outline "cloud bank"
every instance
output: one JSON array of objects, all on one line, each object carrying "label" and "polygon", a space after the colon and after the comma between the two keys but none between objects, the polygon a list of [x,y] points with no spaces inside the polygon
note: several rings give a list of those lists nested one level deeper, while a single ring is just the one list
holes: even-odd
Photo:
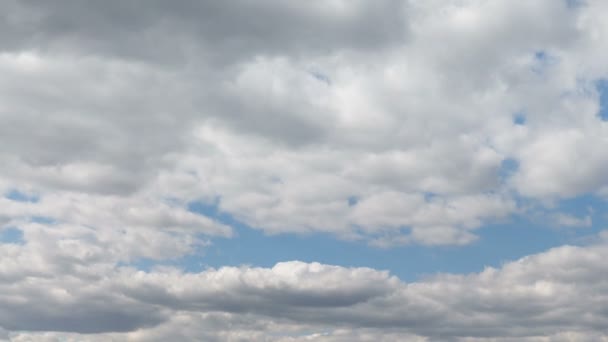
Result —
[{"label": "cloud bank", "polygon": [[[163,264],[203,250],[217,238],[238,238],[234,228],[214,215],[189,211],[192,202],[209,205],[249,227],[270,234],[320,234],[382,247],[466,245],[479,240],[478,231],[489,224],[543,212],[548,226],[583,229],[593,226],[592,217],[560,212],[559,202],[589,196],[606,200],[608,188],[608,125],[605,109],[608,49],[607,3],[600,1],[395,1],[188,1],[110,1],[87,3],[64,0],[51,2],[6,0],[0,4],[0,197],[0,238],[0,263],[0,336],[14,340],[96,339],[164,340],[174,335],[184,340],[448,340],[602,340],[606,333],[605,237],[586,247],[563,246],[472,275],[441,275],[407,284],[383,271],[287,261],[270,268],[228,266],[192,274]],[[143,258],[157,265],[145,273],[133,266]]]},{"label": "cloud bank", "polygon": [[6,329],[23,332],[10,334],[15,341],[46,338],[106,340],[161,341],[169,338],[237,341],[255,339],[273,341],[326,341],[367,340],[365,336],[382,339],[443,340],[467,341],[477,339],[562,341],[574,339],[591,341],[607,334],[608,318],[608,285],[604,275],[608,270],[603,260],[608,256],[608,241],[604,233],[592,244],[580,247],[564,246],[468,275],[439,274],[417,282],[405,283],[387,272],[366,268],[352,268],[294,261],[278,263],[272,268],[244,267],[223,267],[195,273],[185,273],[176,268],[162,267],[146,272],[129,267],[106,267],[102,259],[96,262],[84,255],[75,255],[73,262],[86,262],[87,268],[75,267],[58,272],[53,269],[61,256],[50,256],[28,269],[15,269],[14,260],[32,259],[36,251],[4,248],[0,272],[2,290],[0,324]]}]

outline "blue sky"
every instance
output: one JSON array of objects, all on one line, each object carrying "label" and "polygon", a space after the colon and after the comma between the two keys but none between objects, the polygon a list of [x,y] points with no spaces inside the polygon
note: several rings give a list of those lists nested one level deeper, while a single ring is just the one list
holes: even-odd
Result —
[{"label": "blue sky", "polygon": [[192,1],[155,2],[136,0],[79,3],[61,0],[54,2],[0,1],[0,298],[0,341],[320,341],[601,341],[608,338],[605,278],[608,254],[608,47],[607,2],[598,0],[573,1],[447,0]]},{"label": "blue sky", "polygon": [[562,245],[581,245],[586,243],[606,227],[606,217],[605,213],[608,208],[605,201],[594,196],[583,196],[575,199],[560,201],[557,211],[578,217],[583,217],[589,214],[589,210],[593,207],[592,225],[588,227],[568,228],[547,226],[549,219],[542,210],[529,215],[515,215],[500,222],[487,225],[480,229],[477,241],[465,247],[455,246],[432,247],[426,246],[406,246],[394,248],[378,248],[359,241],[340,241],[331,236],[317,233],[298,235],[267,235],[236,220],[231,215],[219,213],[216,205],[206,205],[200,202],[189,205],[191,211],[215,218],[236,228],[237,238],[212,240],[211,245],[202,249],[199,255],[184,258],[176,263],[186,269],[196,271],[207,267],[236,266],[244,264],[269,267],[283,260],[298,260],[308,262],[319,262],[349,267],[361,266],[387,270],[406,281],[414,281],[437,272],[450,273],[470,273],[482,271],[486,266],[497,267],[506,262]]},{"label": "blue sky", "polygon": [[[391,248],[374,247],[360,241],[344,241],[327,234],[318,233],[300,234],[266,234],[235,219],[229,214],[219,212],[216,204],[211,205],[193,201],[188,207],[191,212],[213,218],[235,229],[235,237],[210,239],[208,246],[201,247],[190,255],[160,263],[179,267],[189,272],[197,272],[210,267],[249,265],[253,266],[270,267],[283,260],[297,260],[307,262],[317,262],[348,267],[358,266],[386,270],[406,281],[415,281],[438,272],[447,273],[470,273],[482,271],[487,266],[497,267],[506,262],[562,245],[583,245],[596,236],[606,225],[606,201],[590,195],[558,202],[557,211],[577,217],[591,216],[592,225],[585,227],[553,227],[546,225],[549,218],[543,210],[533,210],[529,213],[513,216],[496,223],[486,225],[479,230],[479,239],[466,247],[458,246],[435,247],[414,245]],[[22,243],[23,236],[20,229],[14,227],[3,229],[0,239],[3,243]],[[159,262],[144,258],[124,264],[148,271]],[[35,202],[32,197],[13,189],[6,197],[12,201]],[[48,218],[34,217],[35,222],[52,223]]]}]

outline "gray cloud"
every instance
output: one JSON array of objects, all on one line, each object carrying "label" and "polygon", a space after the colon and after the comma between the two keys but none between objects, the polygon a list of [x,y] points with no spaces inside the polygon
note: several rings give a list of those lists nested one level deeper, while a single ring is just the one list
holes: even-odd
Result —
[{"label": "gray cloud", "polygon": [[[534,198],[577,196],[604,184],[602,154],[587,158],[580,151],[603,147],[604,126],[595,115],[597,98],[578,91],[577,78],[591,82],[605,74],[599,63],[601,52],[589,41],[592,28],[603,31],[593,18],[595,4],[573,9],[560,2],[542,1],[533,4],[483,3],[443,4],[412,4],[394,1],[314,4],[233,1],[221,5],[211,2],[105,2],[101,4],[22,2],[7,2],[3,34],[8,37],[0,63],[5,79],[0,84],[2,91],[0,158],[5,166],[2,176],[11,188],[29,187],[37,191],[65,191],[104,195],[168,197],[182,201],[221,198],[221,209],[253,226],[270,231],[327,231],[350,238],[388,229],[416,232],[400,241],[434,244],[462,244],[475,240],[473,230],[514,210],[511,201],[503,195],[512,191]],[[431,194],[439,199],[418,211],[433,211],[437,202],[454,203],[480,194],[495,193],[503,202],[465,220],[442,217],[441,223],[412,222],[403,217],[386,226],[356,206],[347,206],[348,198],[357,197],[362,204],[394,190],[403,198]],[[501,162],[510,158],[519,162],[519,167],[509,179],[501,179]],[[567,173],[562,170],[578,156],[586,161],[579,173]],[[514,112],[526,110],[527,124],[522,127],[511,123]],[[584,119],[574,121],[570,108],[584,108]],[[546,13],[561,20],[534,20]],[[568,154],[545,153],[560,148]],[[574,139],[567,149],[558,145]]]},{"label": "gray cloud", "polygon": [[[220,339],[224,331],[257,331],[261,340],[280,340],[269,335],[296,336],[304,332],[318,332],[321,339],[324,331],[338,339],[343,329],[359,329],[363,335],[416,336],[447,340],[466,340],[470,338],[527,338],[584,334],[599,336],[607,333],[608,314],[604,308],[607,288],[603,276],[606,271],[603,261],[608,250],[604,235],[594,244],[582,247],[564,246],[508,263],[499,268],[487,268],[481,272],[467,275],[439,275],[413,283],[405,283],[385,272],[363,268],[345,268],[314,263],[288,262],[277,264],[273,268],[227,267],[206,270],[200,273],[183,273],[176,269],[156,269],[146,273],[122,267],[104,271],[103,279],[93,282],[69,272],[48,277],[32,276],[17,282],[0,282],[2,307],[12,309],[1,311],[0,325],[9,330],[49,330],[82,333],[111,333],[130,331],[115,338],[154,339],[180,328],[174,320],[179,317],[192,323],[215,324],[213,334]],[[207,333],[193,324],[184,333],[196,340]],[[17,306],[16,298],[24,298]]]},{"label": "gray cloud", "polygon": [[40,48],[80,53],[85,51],[137,60],[183,62],[193,52],[217,62],[235,61],[261,54],[294,54],[308,55],[312,52],[319,53],[338,50],[368,50],[381,48],[403,41],[407,33],[407,22],[404,17],[406,4],[402,1],[386,0],[370,3],[364,1],[348,2],[339,1],[306,5],[295,2],[278,3],[271,1],[250,2],[238,0],[220,4],[210,1],[177,1],[169,5],[161,1],[113,1],[100,4],[84,4],[69,0],[50,4],[34,1],[4,3],[5,13],[13,13],[4,20],[3,30],[7,43],[6,50]]},{"label": "gray cloud", "polygon": [[[477,239],[476,231],[488,223],[537,212],[546,213],[551,225],[590,226],[593,221],[565,215],[546,203],[584,195],[607,194],[607,123],[598,117],[600,95],[595,82],[608,77],[606,2],[592,1],[573,7],[562,1],[323,1],[311,3],[296,1],[97,1],[7,1],[0,6],[0,194],[21,191],[39,199],[29,202],[0,197],[0,230],[12,228],[23,232],[23,242],[0,244],[0,308],[0,335],[17,340],[73,339],[162,340],[175,334],[184,340],[331,340],[462,339],[596,340],[606,335],[604,242],[589,247],[563,247],[467,276],[445,275],[409,284],[375,270],[289,262],[270,268],[223,268],[192,274],[160,266],[145,274],[124,266],[142,258],[161,263],[195,253],[215,236],[232,237],[232,229],[210,217],[187,211],[192,201],[218,204],[218,210],[267,233],[321,232],[382,247],[408,244],[465,245]],[[519,206],[518,198],[532,204],[529,212]]]}]

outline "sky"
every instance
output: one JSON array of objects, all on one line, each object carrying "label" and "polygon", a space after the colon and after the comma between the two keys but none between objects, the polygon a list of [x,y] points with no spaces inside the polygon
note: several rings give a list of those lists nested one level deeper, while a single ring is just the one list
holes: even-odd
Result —
[{"label": "sky", "polygon": [[608,107],[608,2],[600,0],[375,0],[253,1],[145,0],[73,1],[2,0],[0,10],[0,340],[13,341],[455,341],[608,341]]}]

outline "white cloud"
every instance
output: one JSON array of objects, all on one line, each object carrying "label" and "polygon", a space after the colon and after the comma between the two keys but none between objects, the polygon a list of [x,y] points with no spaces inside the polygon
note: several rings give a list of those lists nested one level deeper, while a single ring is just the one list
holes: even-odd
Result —
[{"label": "white cloud", "polygon": [[[596,20],[601,2],[569,9],[563,2],[539,1],[528,4],[474,1],[410,3],[384,1],[377,4],[332,2],[332,10],[321,15],[316,7],[272,3],[209,5],[184,2],[170,6],[153,3],[138,8],[134,2],[119,10],[112,4],[92,8],[63,4],[53,7],[7,2],[14,19],[4,21],[7,43],[0,59],[2,99],[2,176],[11,187],[58,194],[67,191],[127,197],[144,193],[148,199],[176,198],[182,201],[221,198],[220,209],[258,228],[271,232],[326,231],[343,237],[378,238],[360,233],[393,228],[392,236],[408,231],[416,232],[401,238],[415,243],[461,244],[476,239],[470,228],[501,218],[514,209],[506,197],[501,207],[481,206],[466,219],[451,219],[450,210],[435,210],[437,203],[451,203],[492,193],[502,194],[514,188],[518,195],[541,199],[569,197],[593,191],[605,183],[604,138],[607,125],[596,117],[598,97],[591,84],[607,74],[598,61],[606,26]],[[414,220],[376,217],[347,202],[356,197],[363,206],[388,191],[402,197],[418,197],[431,193],[439,199],[420,204],[420,212],[434,211],[440,223],[417,224]],[[232,22],[240,5],[270,20]],[[506,183],[501,177],[501,162],[510,157],[520,164]],[[521,110],[526,114],[526,126],[513,125],[512,116]],[[131,20],[109,15],[115,11],[133,13]],[[208,20],[193,20],[196,13],[216,13]],[[304,27],[327,30],[325,34],[313,34]],[[372,19],[381,16],[383,25],[372,24]],[[573,173],[571,163],[580,166]]]},{"label": "white cloud", "polygon": [[[171,334],[182,334],[184,339],[235,339],[258,336],[260,340],[281,340],[279,336],[332,340],[345,340],[345,331],[360,332],[362,341],[367,336],[402,338],[409,335],[437,339],[458,340],[468,338],[539,338],[543,336],[563,336],[605,336],[608,317],[605,308],[606,287],[603,277],[607,270],[604,262],[608,249],[605,236],[593,244],[582,247],[564,246],[468,275],[441,274],[414,283],[405,283],[385,272],[366,268],[350,268],[294,261],[280,263],[271,268],[245,267],[225,267],[187,274],[173,268],[159,268],[144,272],[126,267],[107,268],[76,253],[65,263],[71,267],[45,274],[29,273],[28,278],[6,279],[6,265],[18,263],[22,271],[34,271],[31,260],[3,257],[0,286],[2,307],[10,309],[0,313],[0,325],[9,330],[54,330],[66,333],[90,333],[83,339],[108,338],[142,340],[160,340]],[[21,253],[33,253],[25,246],[0,245],[3,254],[17,250]],[[56,265],[56,259],[40,259],[43,267]],[[86,261],[87,269],[74,268],[80,261]]]},{"label": "white cloud", "polygon": [[[600,96],[595,82],[608,77],[608,25],[604,19],[608,4],[597,0],[570,7],[566,1],[353,1],[329,0],[316,4],[268,1],[200,2],[182,0],[169,4],[157,1],[30,3],[8,0],[0,5],[0,192],[20,191],[39,199],[28,202],[0,198],[0,230],[14,228],[23,232],[23,242],[0,245],[1,324],[16,339],[54,339],[61,333],[78,341],[85,332],[109,334],[85,338],[160,340],[180,330],[184,339],[230,339],[341,340],[352,338],[346,330],[358,327],[360,340],[401,336],[505,338],[594,339],[605,335],[604,285],[598,277],[606,244],[583,248],[565,247],[469,276],[446,276],[407,285],[379,271],[290,262],[270,268],[222,268],[191,275],[160,267],[146,274],[121,266],[143,258],[162,262],[197,252],[215,236],[232,237],[232,229],[213,218],[187,211],[192,201],[217,204],[219,211],[265,233],[327,233],[343,239],[359,239],[381,248],[407,244],[464,245],[478,239],[475,231],[515,213],[528,214],[518,203],[547,203],[589,194],[605,196],[608,185],[608,123],[597,116]],[[553,225],[592,226],[591,217],[572,217],[558,211],[559,205],[545,208]],[[212,333],[196,327],[224,327]],[[513,169],[505,170],[504,161],[512,161]]]},{"label": "white cloud", "polygon": [[591,227],[593,223],[591,216],[587,215],[583,217],[578,217],[566,214],[560,213],[554,216],[555,223],[560,226],[569,227]]}]

